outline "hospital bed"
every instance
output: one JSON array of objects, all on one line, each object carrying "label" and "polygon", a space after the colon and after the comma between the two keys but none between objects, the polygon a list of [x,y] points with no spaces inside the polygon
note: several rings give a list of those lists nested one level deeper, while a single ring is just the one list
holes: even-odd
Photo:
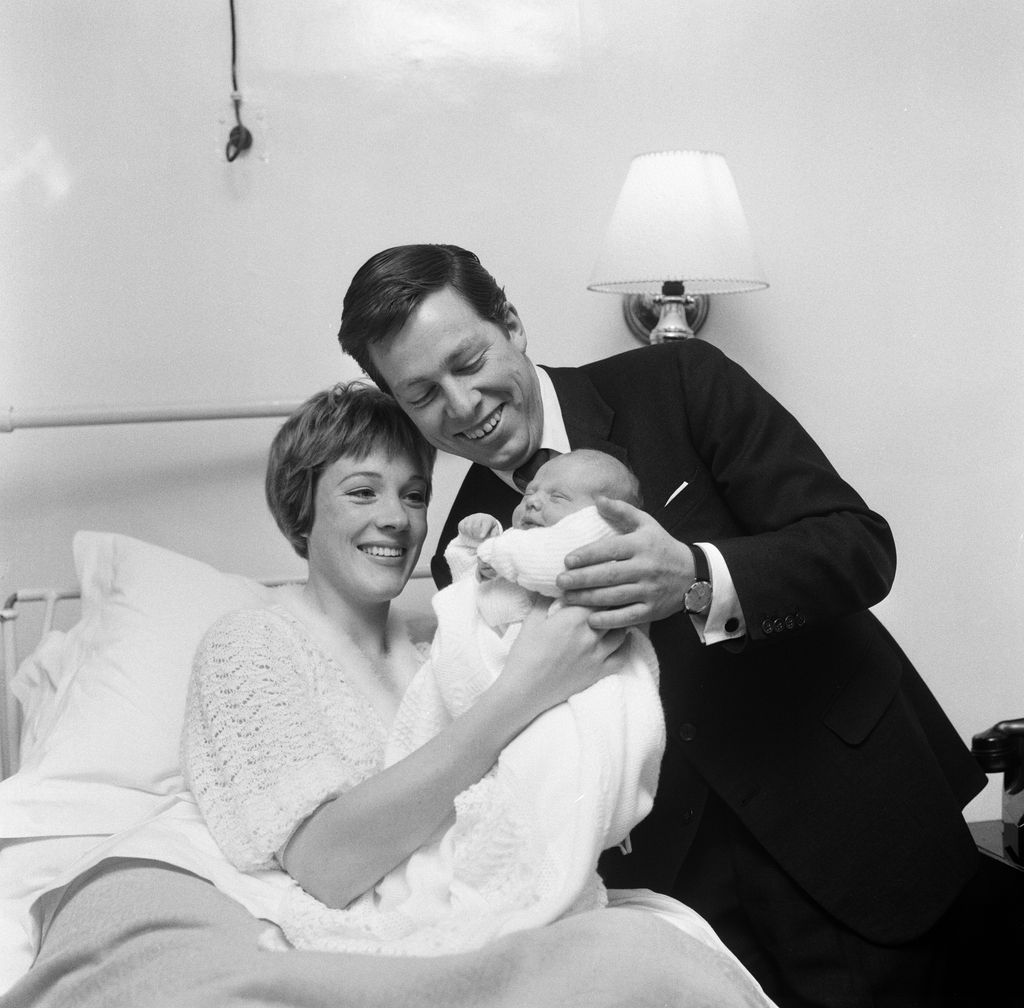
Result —
[{"label": "hospital bed", "polygon": [[[146,1005],[235,1004],[248,1006],[412,1005],[421,970],[401,979],[407,964],[363,968],[368,958],[283,950],[272,929],[261,932],[263,888],[240,908],[234,901],[216,903],[218,880],[234,872],[206,831],[182,779],[178,747],[192,655],[205,630],[225,611],[265,605],[290,577],[259,581],[220,570],[200,559],[122,534],[82,530],[71,542],[78,584],[14,591],[0,609],[3,643],[3,687],[0,699],[0,1008],[7,1008],[4,992],[16,987],[19,1005],[92,1004],[84,992],[116,979],[118,995],[104,989],[95,1004],[122,997]],[[692,943],[693,962],[682,973],[679,1004],[766,1006],[764,996],[741,977],[735,984],[721,979],[722,960],[703,939]],[[20,424],[38,426],[282,415],[296,404],[271,403],[231,410],[204,407],[184,413],[84,411],[6,418],[6,431]],[[76,885],[89,878],[92,893],[111,888],[102,915],[88,912],[53,960],[32,960],[55,908],[63,906],[57,924],[76,922]],[[430,1004],[459,1004],[456,989],[476,1008],[491,1005],[491,992],[480,988],[480,962],[452,956],[439,983],[448,995]],[[119,878],[105,875],[111,856],[139,871],[146,897],[112,910],[122,889]],[[214,992],[197,989],[181,962],[214,948],[221,963]],[[421,609],[405,613],[415,639],[427,639],[433,616]],[[522,1008],[568,1002],[552,988],[527,997]],[[613,991],[588,992],[581,983],[580,1004],[619,1004]],[[511,972],[499,957],[487,964],[500,975]],[[140,957],[135,942],[157,942]],[[621,966],[625,984],[638,963]],[[145,904],[152,898],[159,920]],[[430,577],[425,566],[414,577]]]}]

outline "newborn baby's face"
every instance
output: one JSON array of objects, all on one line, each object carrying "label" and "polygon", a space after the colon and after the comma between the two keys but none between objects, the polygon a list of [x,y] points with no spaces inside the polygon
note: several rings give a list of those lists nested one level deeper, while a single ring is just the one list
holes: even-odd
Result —
[{"label": "newborn baby's face", "polygon": [[522,500],[513,513],[512,522],[514,529],[525,529],[551,526],[568,515],[594,504],[597,496],[609,492],[608,474],[600,463],[568,454],[554,457],[542,466],[526,489]]}]

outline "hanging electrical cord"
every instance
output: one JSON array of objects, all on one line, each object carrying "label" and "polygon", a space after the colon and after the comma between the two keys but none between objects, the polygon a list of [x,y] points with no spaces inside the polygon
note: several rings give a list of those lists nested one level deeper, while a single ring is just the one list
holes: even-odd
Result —
[{"label": "hanging electrical cord", "polygon": [[251,133],[241,122],[240,109],[242,99],[237,82],[237,36],[234,0],[229,0],[231,31],[231,64],[232,92],[231,96],[235,111],[236,125],[231,129],[225,153],[228,162],[232,162],[243,152],[251,147],[253,142],[253,137]]}]

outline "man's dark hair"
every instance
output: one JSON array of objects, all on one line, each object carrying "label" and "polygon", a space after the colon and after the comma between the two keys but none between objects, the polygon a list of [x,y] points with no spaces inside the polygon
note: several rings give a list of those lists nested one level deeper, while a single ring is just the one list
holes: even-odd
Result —
[{"label": "man's dark hair", "polygon": [[453,287],[483,320],[496,323],[504,328],[507,313],[511,308],[503,291],[475,254],[454,245],[434,244],[412,244],[389,248],[374,255],[356,272],[344,297],[341,324],[338,336],[343,351],[353,357],[367,375],[384,391],[391,391],[370,360],[369,347],[397,332],[426,296],[447,286]]}]

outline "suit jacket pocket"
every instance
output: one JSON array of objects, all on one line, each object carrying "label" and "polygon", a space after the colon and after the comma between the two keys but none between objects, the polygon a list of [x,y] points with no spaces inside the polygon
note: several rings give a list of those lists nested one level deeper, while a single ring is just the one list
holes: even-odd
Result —
[{"label": "suit jacket pocket", "polygon": [[861,634],[857,634],[853,640],[837,640],[835,650],[822,654],[826,661],[840,654],[839,660],[850,666],[850,674],[825,713],[824,722],[833,732],[850,745],[858,745],[866,739],[892,701],[898,687],[902,672],[902,666],[899,656],[886,646],[871,624],[869,615],[865,613]]}]

